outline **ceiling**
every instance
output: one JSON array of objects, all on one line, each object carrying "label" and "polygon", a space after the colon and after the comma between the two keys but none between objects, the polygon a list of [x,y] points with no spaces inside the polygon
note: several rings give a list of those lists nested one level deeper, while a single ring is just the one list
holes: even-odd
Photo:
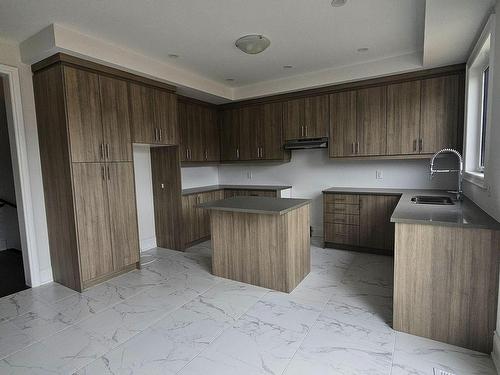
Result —
[{"label": "ceiling", "polygon": [[[440,53],[439,64],[457,63],[469,50],[470,44],[460,43],[465,32],[474,40],[478,27],[483,23],[485,14],[494,2],[490,0],[427,0],[427,10],[433,9],[434,19],[426,13],[426,0],[348,0],[345,6],[336,8],[331,6],[331,0],[141,0],[0,0],[0,37],[20,43],[53,23],[68,27],[81,33],[133,51],[170,65],[180,67],[204,78],[236,89],[276,80],[290,79],[310,73],[355,66],[400,56],[419,56],[418,63],[423,65],[425,42],[431,44],[440,30],[455,31],[459,42],[452,48],[434,43],[432,47]],[[233,45],[239,36],[260,32],[271,39],[270,48],[258,55],[246,55]],[[446,14],[447,8],[461,8],[460,2],[465,9],[459,16],[471,20],[464,31],[453,19],[440,22],[439,12]],[[438,24],[439,28],[430,35],[425,32]],[[367,52],[358,52],[358,48],[368,48]],[[283,65],[292,65],[293,69],[283,69]],[[168,54],[177,54],[180,58],[171,58]],[[227,78],[235,79],[228,83]]]}]

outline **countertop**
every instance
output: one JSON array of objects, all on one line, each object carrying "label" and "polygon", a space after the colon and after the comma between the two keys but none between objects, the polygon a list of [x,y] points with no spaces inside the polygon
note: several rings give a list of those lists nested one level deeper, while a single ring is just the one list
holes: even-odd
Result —
[{"label": "countertop", "polygon": [[267,197],[239,196],[230,198],[198,204],[198,207],[202,207],[208,209],[226,211],[261,214],[269,214],[282,215],[288,212],[310,203],[310,200],[306,199],[279,198]]},{"label": "countertop", "polygon": [[273,185],[208,185],[210,186],[205,186],[193,188],[185,189],[182,190],[182,195],[187,195],[205,192],[227,189],[236,190],[260,190],[275,191],[279,191],[289,189],[293,186]]},{"label": "countertop", "polygon": [[465,196],[461,202],[454,201],[454,205],[434,205],[416,204],[411,202],[411,198],[416,195],[448,196],[454,200],[454,195],[445,191],[439,190],[411,189],[371,188],[349,188],[351,187],[339,188],[335,187],[324,190],[324,194],[333,193],[361,194],[378,195],[399,195],[401,197],[391,217],[391,222],[400,223],[420,224],[444,226],[489,229],[500,230],[500,223],[490,216],[473,202]]}]

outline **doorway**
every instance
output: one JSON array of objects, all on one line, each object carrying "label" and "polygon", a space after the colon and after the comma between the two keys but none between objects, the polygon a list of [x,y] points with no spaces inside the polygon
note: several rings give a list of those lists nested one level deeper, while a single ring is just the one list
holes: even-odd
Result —
[{"label": "doorway", "polygon": [[0,298],[25,289],[29,288],[26,284],[24,271],[19,222],[17,210],[17,204],[9,134],[7,118],[7,102],[5,96],[4,84],[3,79],[0,79]]}]

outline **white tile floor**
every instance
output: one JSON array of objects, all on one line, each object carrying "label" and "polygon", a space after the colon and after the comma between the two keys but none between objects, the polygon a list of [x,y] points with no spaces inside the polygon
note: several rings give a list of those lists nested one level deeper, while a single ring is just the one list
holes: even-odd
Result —
[{"label": "white tile floor", "polygon": [[181,374],[254,375],[258,374],[311,375],[340,374],[433,375],[433,368],[443,369],[459,375],[496,374],[490,356],[449,345],[393,331],[390,327],[392,312],[392,258],[312,247],[312,272],[290,295],[215,277],[210,274],[210,243],[204,243],[182,253],[161,249],[150,250],[143,261],[154,261],[141,269],[118,277],[80,294],[54,283],[0,299],[0,374]]}]

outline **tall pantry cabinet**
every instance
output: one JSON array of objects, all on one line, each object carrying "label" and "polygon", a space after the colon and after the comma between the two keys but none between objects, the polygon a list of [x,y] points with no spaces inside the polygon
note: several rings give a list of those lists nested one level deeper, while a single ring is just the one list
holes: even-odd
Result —
[{"label": "tall pantry cabinet", "polygon": [[130,125],[128,83],[122,79],[69,64],[59,62],[35,71],[33,78],[40,150],[52,267],[55,281],[79,291],[119,273],[135,268],[139,259],[139,246]]}]

